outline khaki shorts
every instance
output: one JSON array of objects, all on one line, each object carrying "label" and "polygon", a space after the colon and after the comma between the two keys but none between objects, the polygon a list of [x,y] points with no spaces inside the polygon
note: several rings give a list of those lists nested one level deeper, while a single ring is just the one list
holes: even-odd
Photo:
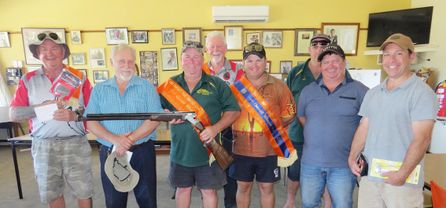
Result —
[{"label": "khaki shorts", "polygon": [[91,148],[86,137],[87,136],[72,136],[74,137],[63,138],[33,139],[32,152],[35,174],[39,189],[40,196],[42,203],[49,203],[63,195],[65,180],[74,195],[79,199],[87,199],[92,197],[93,193],[93,189],[91,163]]}]

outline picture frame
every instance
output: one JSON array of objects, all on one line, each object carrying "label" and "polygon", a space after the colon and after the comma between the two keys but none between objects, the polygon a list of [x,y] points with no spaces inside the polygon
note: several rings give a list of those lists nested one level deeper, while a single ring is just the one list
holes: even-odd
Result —
[{"label": "picture frame", "polygon": [[17,85],[19,83],[20,79],[21,78],[23,74],[22,75],[22,70],[21,68],[13,67],[8,67],[5,69],[6,73],[6,81],[7,85]]},{"label": "picture frame", "polygon": [[265,69],[266,72],[271,73],[271,65],[272,65],[271,61],[267,61]]},{"label": "picture frame", "polygon": [[316,33],[316,29],[302,28],[300,29],[295,29],[295,44],[294,55],[297,56],[308,56],[310,55],[308,50],[311,44],[311,39]]},{"label": "picture frame", "polygon": [[124,44],[128,44],[128,32],[127,27],[109,27],[105,29],[106,39],[107,46],[108,45],[115,45],[123,43]]},{"label": "picture frame", "polygon": [[0,32],[0,48],[10,48],[10,45],[9,36],[8,32]]},{"label": "picture frame", "polygon": [[264,47],[267,48],[282,48],[283,42],[283,32],[281,31],[263,31],[262,38],[262,42]]},{"label": "picture frame", "polygon": [[357,55],[358,40],[359,34],[360,23],[322,23],[321,28],[322,32],[330,37],[332,43],[337,44],[343,49],[346,55]]},{"label": "picture frame", "polygon": [[161,48],[162,67],[162,70],[165,71],[171,71],[178,70],[178,62],[177,49],[176,47],[173,47],[169,48]]},{"label": "picture frame", "polygon": [[224,35],[226,40],[227,46],[227,50],[242,50],[243,46],[243,41],[242,37],[243,31],[243,27],[241,26],[225,26],[224,29]]},{"label": "picture frame", "polygon": [[79,31],[70,31],[70,36],[71,44],[76,45],[82,44],[81,32]]},{"label": "picture frame", "polygon": [[83,76],[88,78],[87,69],[77,69],[83,73]]},{"label": "picture frame", "polygon": [[89,51],[89,57],[90,67],[93,68],[105,68],[106,66],[105,55],[104,48],[90,48]]},{"label": "picture frame", "polygon": [[86,58],[85,53],[73,53],[71,54],[72,64],[75,65],[85,65],[86,63]]},{"label": "picture frame", "polygon": [[292,61],[290,60],[282,60],[284,61],[280,61],[280,73],[283,74],[287,74],[291,71],[292,67]]},{"label": "picture frame", "polygon": [[165,45],[175,45],[176,43],[176,36],[175,29],[173,28],[163,28],[161,29],[162,37],[162,44]]},{"label": "picture frame", "polygon": [[109,80],[109,71],[107,70],[93,70],[93,79],[94,83],[99,83],[107,80],[108,78]]},{"label": "picture frame", "polygon": [[158,57],[158,52],[156,51],[141,51],[139,52],[140,58],[140,77],[147,80],[155,86],[158,86],[158,65],[157,61]]},{"label": "picture frame", "polygon": [[201,28],[199,28],[185,27],[187,28],[183,28],[183,43],[187,41],[200,42],[201,44]]},{"label": "picture frame", "polygon": [[148,43],[149,41],[148,31],[144,30],[135,30],[131,32],[132,38],[132,43]]},{"label": "picture frame", "polygon": [[248,45],[254,42],[256,42],[260,44],[261,44],[261,32],[249,32],[251,33],[246,33],[246,45]]},{"label": "picture frame", "polygon": [[[65,29],[63,28],[21,28],[23,44],[24,47],[25,59],[26,64],[35,65],[41,64],[40,60],[34,57],[29,49],[29,45],[32,43],[37,41],[37,35],[42,32],[46,31],[50,31],[56,33],[59,37],[63,43],[66,43],[65,33]],[[68,58],[63,61],[64,64],[68,64]]]}]

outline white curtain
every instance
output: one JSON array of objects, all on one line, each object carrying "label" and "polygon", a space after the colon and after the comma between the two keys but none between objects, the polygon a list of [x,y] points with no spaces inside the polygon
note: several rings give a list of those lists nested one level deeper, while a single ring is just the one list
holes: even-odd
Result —
[{"label": "white curtain", "polygon": [[2,107],[9,106],[11,101],[11,95],[4,79],[3,78],[3,77],[0,73],[0,107]]}]

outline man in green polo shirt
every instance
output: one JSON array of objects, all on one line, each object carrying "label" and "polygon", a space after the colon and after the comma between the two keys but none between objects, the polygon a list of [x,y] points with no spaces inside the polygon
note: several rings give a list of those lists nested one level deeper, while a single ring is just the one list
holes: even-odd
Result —
[{"label": "man in green polo shirt", "polygon": [[[310,58],[305,62],[294,67],[290,72],[287,79],[287,84],[293,95],[296,103],[299,103],[299,97],[303,88],[315,80],[321,74],[321,65],[317,58],[322,51],[330,42],[329,36],[322,34],[317,34],[311,38],[309,50]],[[299,187],[300,175],[300,167],[303,145],[304,140],[303,137],[303,127],[296,118],[293,123],[290,124],[289,129],[289,135],[297,152],[299,157],[288,169],[288,173],[287,200],[283,208],[288,208],[295,207],[295,199],[297,191]],[[328,194],[324,193],[325,205],[331,202]]]},{"label": "man in green polo shirt", "polygon": [[[192,42],[186,42],[183,48],[181,61],[184,72],[171,78],[180,87],[185,91],[180,91],[184,97],[188,98],[192,97],[206,113],[209,118],[211,125],[205,127],[199,136],[190,123],[186,122],[172,122],[171,131],[171,150],[170,155],[171,161],[169,175],[169,182],[176,190],[176,197],[177,207],[189,207],[192,187],[195,184],[202,194],[203,203],[203,207],[217,207],[217,189],[221,188],[226,182],[225,174],[215,162],[209,165],[209,158],[207,150],[203,145],[203,142],[208,142],[213,139],[219,139],[221,131],[231,125],[239,116],[240,112],[240,108],[231,91],[224,81],[219,78],[203,73],[201,68],[204,60],[203,53],[203,47],[200,43]],[[173,106],[179,106],[169,99],[169,102],[163,95],[161,98],[163,108],[173,111],[178,110]]]}]

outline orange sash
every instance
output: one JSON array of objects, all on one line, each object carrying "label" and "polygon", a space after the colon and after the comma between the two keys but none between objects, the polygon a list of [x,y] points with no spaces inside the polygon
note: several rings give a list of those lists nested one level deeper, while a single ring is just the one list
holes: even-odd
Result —
[{"label": "orange sash", "polygon": [[204,72],[209,75],[211,75],[211,70],[208,65],[209,64],[205,63],[202,65],[202,68],[203,72]]},{"label": "orange sash", "polygon": [[[66,69],[78,77],[82,80],[83,78],[83,73],[80,71],[67,65],[64,65],[65,70]],[[72,96],[76,98],[79,98],[80,94],[81,87],[78,87],[74,92]]]}]

